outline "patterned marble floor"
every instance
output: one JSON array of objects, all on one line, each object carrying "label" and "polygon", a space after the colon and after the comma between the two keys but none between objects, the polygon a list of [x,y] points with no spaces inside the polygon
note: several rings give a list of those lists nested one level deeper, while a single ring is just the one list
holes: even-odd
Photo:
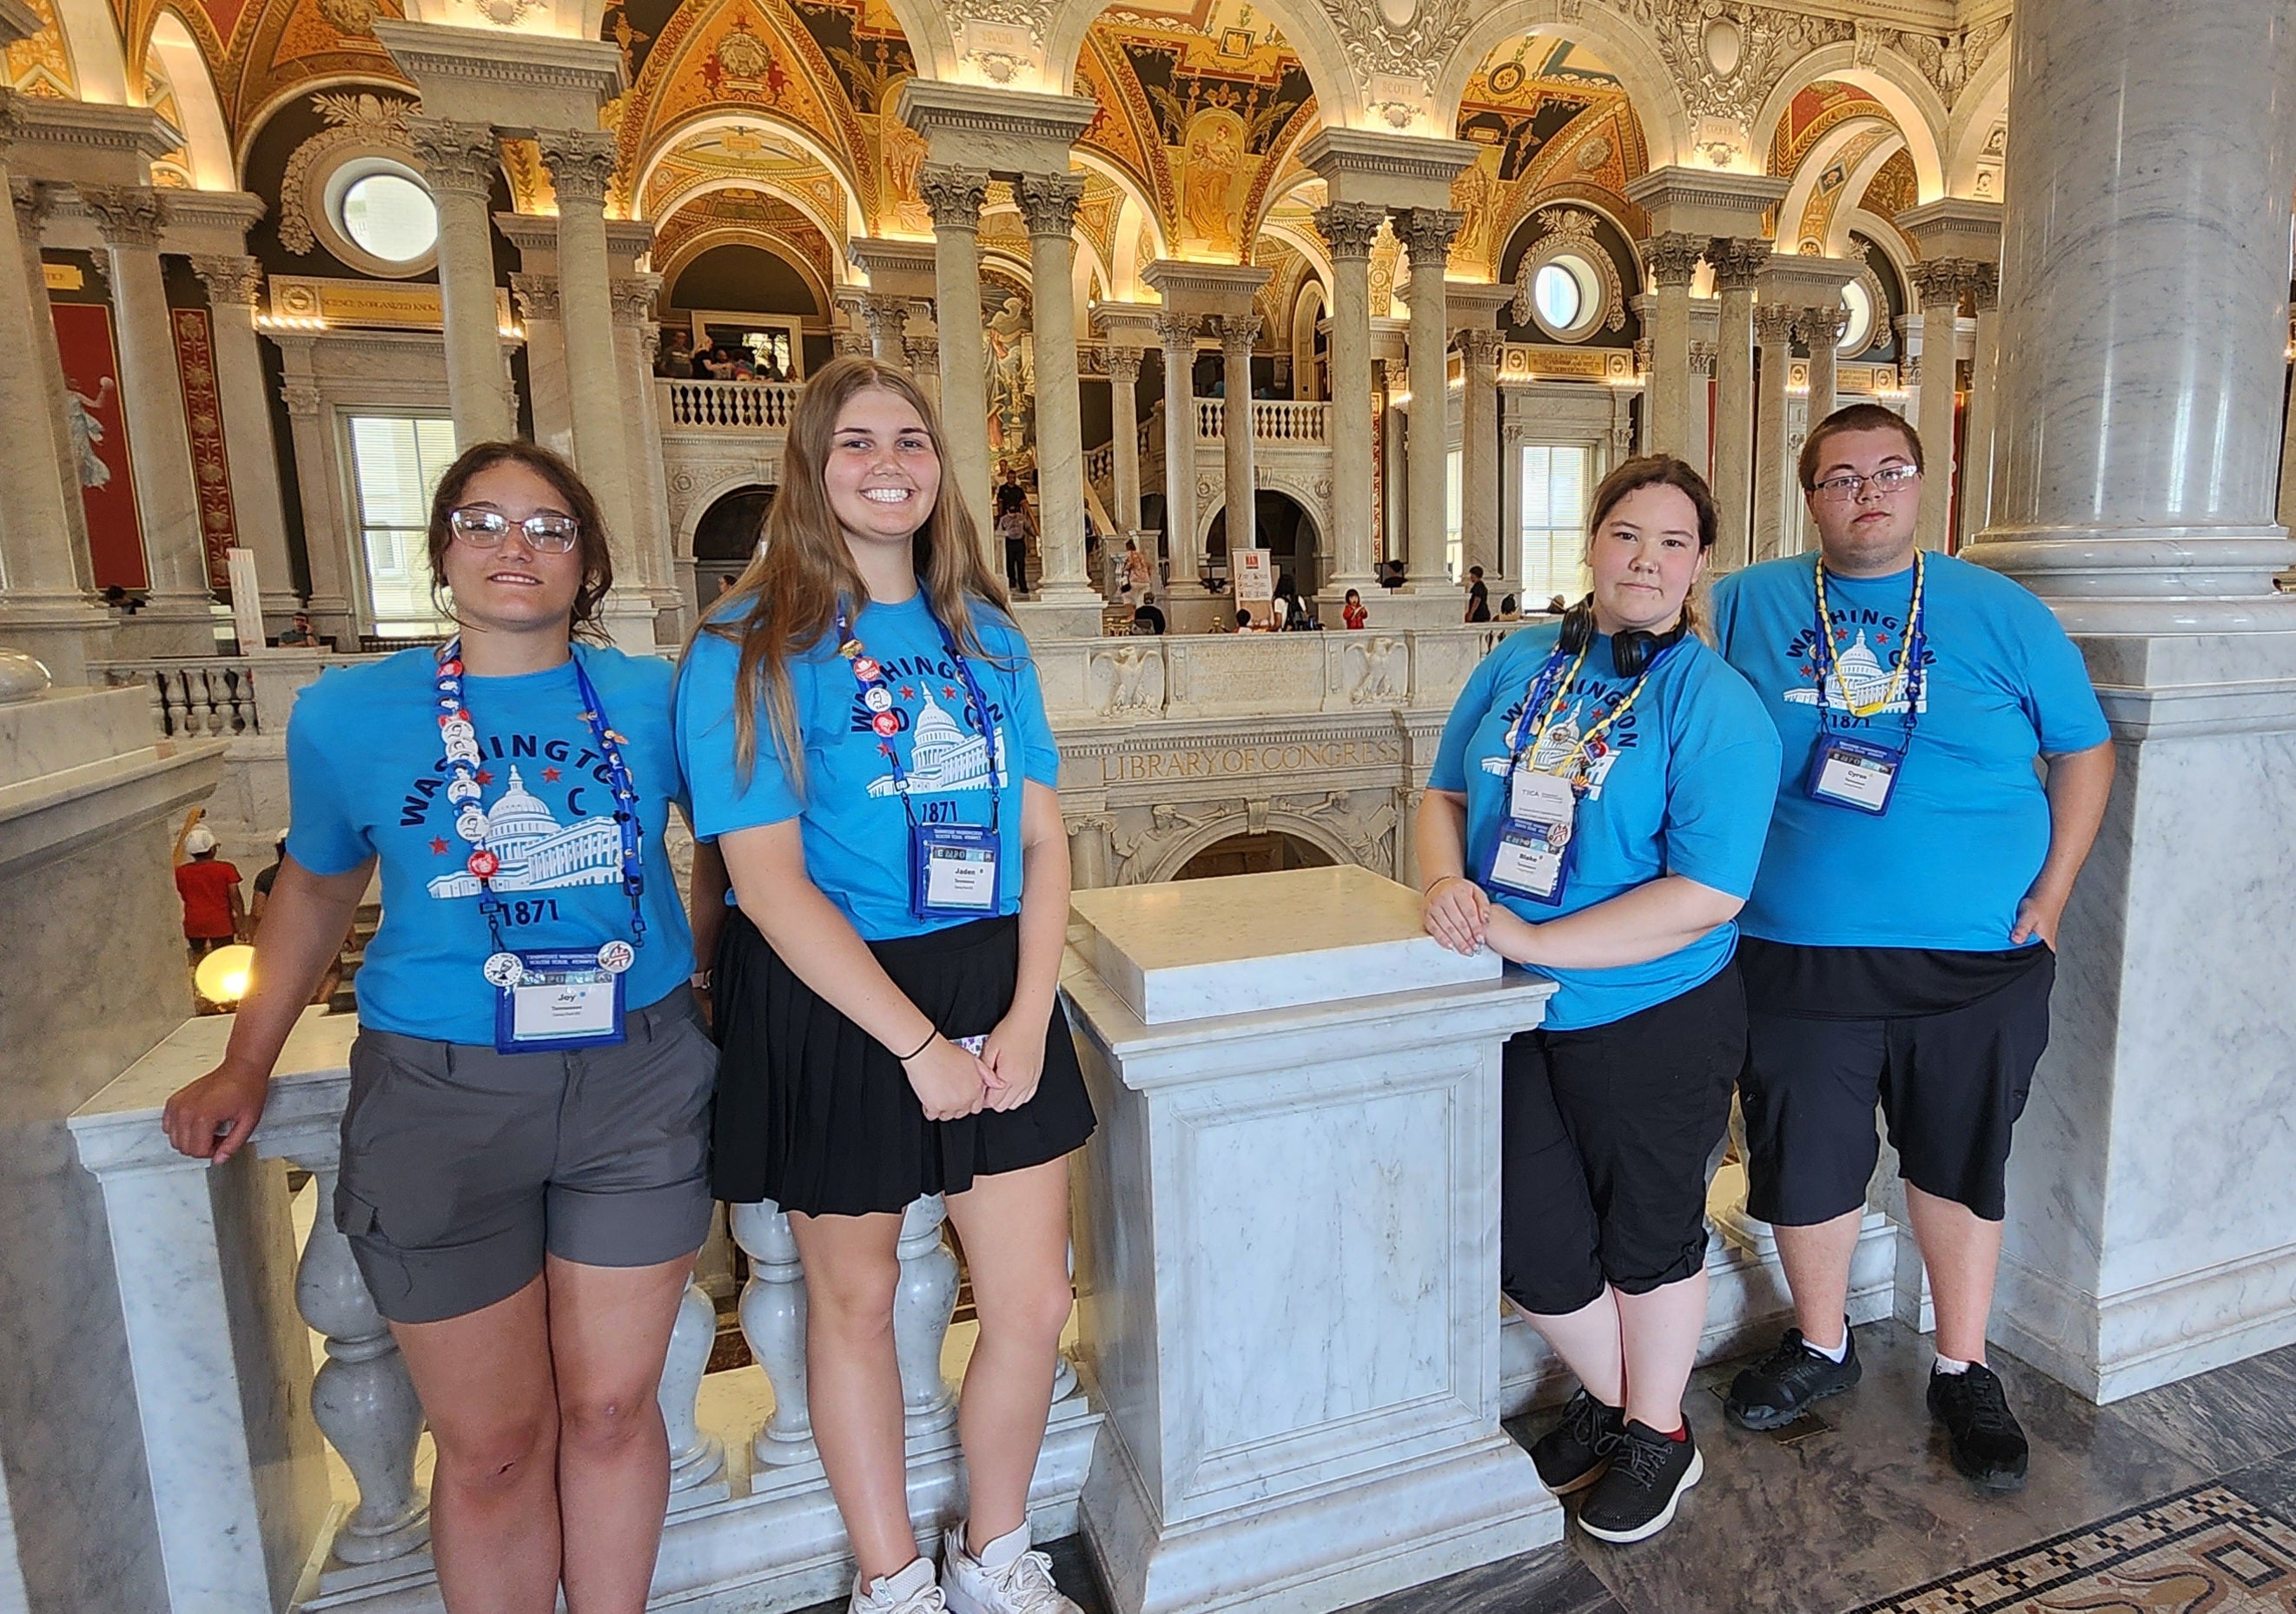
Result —
[{"label": "patterned marble floor", "polygon": [[[1821,1405],[1824,1428],[1788,1441],[1727,1428],[1718,1397],[1735,1364],[1703,1371],[1693,1383],[1692,1416],[1706,1453],[1709,1471],[1668,1533],[1636,1548],[1604,1547],[1573,1529],[1563,1544],[1357,1606],[1347,1614],[1848,1614],[1850,1610],[2134,1609],[2167,1614],[2247,1603],[2221,1604],[2190,1576],[2161,1577],[2141,1602],[2055,1594],[2033,1599],[1984,1597],[1964,1574],[2002,1559],[1997,1576],[2021,1573],[2038,1548],[2087,1544],[2097,1527],[2161,1526],[2193,1495],[2222,1510],[2234,1501],[2275,1517],[2230,1560],[2247,1579],[2234,1583],[2259,1609],[2296,1610],[2296,1561],[2273,1561],[2275,1543],[2296,1540],[2296,1346],[2098,1409],[1997,1352],[1995,1359],[2033,1444],[2032,1476],[2025,1491],[2005,1498],[1983,1495],[1952,1472],[1922,1400],[1931,1348],[1914,1331],[1887,1322],[1857,1331],[1866,1375],[1858,1389]],[[1108,1614],[1078,1541],[1052,1544],[1059,1580],[1092,1614]],[[1545,1426],[1542,1413],[1513,1431],[1526,1441]],[[838,1602],[808,1614],[842,1614]]]}]

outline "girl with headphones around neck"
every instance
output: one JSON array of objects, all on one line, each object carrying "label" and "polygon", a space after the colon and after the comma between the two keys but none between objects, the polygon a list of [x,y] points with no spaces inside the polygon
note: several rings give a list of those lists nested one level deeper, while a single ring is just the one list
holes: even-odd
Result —
[{"label": "girl with headphones around neck", "polygon": [[1657,1534],[1703,1469],[1681,1404],[1705,1315],[1705,1174],[1723,1132],[1747,1036],[1734,921],[1758,869],[1776,786],[1780,741],[1758,697],[1740,676],[1694,635],[1690,593],[1717,533],[1717,508],[1702,477],[1679,459],[1649,455],[1620,463],[1595,491],[1586,558],[1594,590],[1557,625],[1529,627],[1507,637],[1471,675],[1447,721],[1415,828],[1428,933],[1464,954],[1486,946],[1557,984],[1542,1026],[1511,1038],[1503,1056],[1501,1284],[1581,1383],[1559,1423],[1532,1447],[1542,1480],[1558,1495],[1590,1487],[1578,1518],[1590,1535],[1623,1544]]},{"label": "girl with headphones around neck", "polygon": [[[786,1210],[807,1277],[811,1424],[859,1568],[849,1606],[863,1614],[1078,1614],[1030,1543],[1026,1510],[1069,1312],[1067,1156],[1086,1140],[1095,1120],[1055,987],[1069,912],[1070,869],[1056,786],[1060,764],[1031,657],[945,466],[935,414],[910,375],[870,359],[844,356],[815,374],[791,413],[782,490],[768,517],[764,551],[689,646],[676,701],[678,741],[693,783],[695,834],[720,847],[734,906],[696,904],[696,934],[716,938],[715,1021],[722,1054],[712,1167],[718,1198]],[[942,1193],[968,1260],[980,1329],[959,1410],[970,1516],[946,1531],[938,1577],[911,1530],[893,1315],[903,1208]]]}]

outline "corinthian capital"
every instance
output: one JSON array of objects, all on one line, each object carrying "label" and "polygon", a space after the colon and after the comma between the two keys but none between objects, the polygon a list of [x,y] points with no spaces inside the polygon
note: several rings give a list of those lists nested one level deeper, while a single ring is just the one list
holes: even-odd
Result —
[{"label": "corinthian capital", "polygon": [[986,171],[929,162],[920,168],[918,191],[929,207],[936,230],[949,228],[977,232],[989,176]]},{"label": "corinthian capital", "polygon": [[618,155],[617,137],[608,131],[570,130],[544,130],[537,135],[537,143],[551,174],[553,189],[562,204],[568,201],[603,204],[614,175]]},{"label": "corinthian capital", "polygon": [[150,187],[79,184],[75,187],[83,211],[95,225],[108,246],[118,249],[156,250],[164,217],[158,192]]},{"label": "corinthian capital", "polygon": [[189,261],[193,271],[204,283],[211,303],[252,307],[259,300],[263,279],[260,265],[253,257],[236,255],[193,255]]},{"label": "corinthian capital", "polygon": [[1378,204],[1361,202],[1331,204],[1313,213],[1313,221],[1333,258],[1367,258],[1386,213]]},{"label": "corinthian capital", "polygon": [[1707,244],[1706,256],[1712,267],[1716,291],[1752,291],[1757,274],[1773,255],[1773,242],[1765,239],[1715,237]]},{"label": "corinthian capital", "polygon": [[1030,236],[1068,237],[1085,189],[1081,176],[1071,174],[1054,175],[1022,175],[1014,184],[1014,195]]},{"label": "corinthian capital", "polygon": [[432,191],[472,194],[483,199],[489,195],[499,164],[495,131],[488,124],[409,116],[406,125],[414,152]]},{"label": "corinthian capital", "polygon": [[1464,212],[1447,209],[1412,208],[1394,214],[1394,230],[1408,250],[1414,280],[1423,266],[1432,265],[1439,282],[1450,247],[1464,224]]},{"label": "corinthian capital", "polygon": [[1670,232],[1646,239],[1638,244],[1644,262],[1655,284],[1660,287],[1687,287],[1708,242],[1682,232]]}]

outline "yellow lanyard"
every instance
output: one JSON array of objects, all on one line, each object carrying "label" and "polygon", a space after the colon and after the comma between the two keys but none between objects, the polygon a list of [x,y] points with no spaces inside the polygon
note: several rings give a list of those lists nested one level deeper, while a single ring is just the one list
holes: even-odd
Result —
[{"label": "yellow lanyard", "polygon": [[[1538,769],[1534,762],[1533,772],[1551,772],[1558,776],[1570,777],[1582,762],[1587,748],[1599,740],[1634,707],[1663,655],[1663,651],[1646,666],[1622,702],[1581,735],[1570,751],[1552,769]],[[1578,652],[1538,723],[1529,750],[1534,758],[1567,699],[1571,686],[1592,646],[1591,634],[1587,646]],[[1512,753],[1520,758],[1520,743]]]},{"label": "yellow lanyard", "polygon": [[1824,561],[1821,555],[1816,568],[1816,599],[1824,652],[1845,709],[1855,717],[1866,718],[1888,709],[1898,697],[1914,661],[1914,627],[1920,623],[1925,584],[1923,553],[1917,549],[1914,557],[1915,583],[1906,626],[1906,644],[1881,698],[1862,707],[1854,702],[1843,675],[1826,601]]}]

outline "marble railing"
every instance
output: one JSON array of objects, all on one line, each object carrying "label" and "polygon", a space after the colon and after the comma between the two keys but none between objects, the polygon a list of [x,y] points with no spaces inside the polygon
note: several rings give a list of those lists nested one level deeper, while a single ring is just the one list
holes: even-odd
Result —
[{"label": "marble railing", "polygon": [[[1320,402],[1263,399],[1251,401],[1254,440],[1258,442],[1327,443],[1330,405]],[[1225,400],[1199,399],[1194,403],[1200,438],[1218,439],[1225,436]]]},{"label": "marble railing", "polygon": [[[155,728],[161,738],[229,738],[250,733],[283,733],[284,707],[275,711],[267,726],[261,708],[260,687],[271,680],[259,672],[264,657],[180,657],[89,663],[90,683],[112,687],[141,685],[150,692]],[[285,687],[289,697],[321,668],[373,659],[360,654],[296,655],[290,663],[273,659],[282,668],[291,667],[293,675]]]},{"label": "marble railing", "polygon": [[801,386],[794,383],[662,379],[656,381],[664,430],[719,430],[742,432],[784,432]]},{"label": "marble railing", "polygon": [[1109,482],[1113,477],[1114,456],[1112,445],[1103,445],[1086,452],[1084,458],[1084,471],[1086,481],[1096,486]]},{"label": "marble railing", "polygon": [[[403,1362],[331,1217],[354,1020],[313,1009],[292,1034],[250,1155],[218,1172],[174,1154],[158,1127],[165,1095],[219,1057],[228,1017],[191,1020],[70,1118],[81,1161],[102,1186],[135,1368],[136,1397],[169,1584],[222,1594],[221,1601],[176,1600],[176,1610],[275,1607],[265,1587],[309,1561],[323,1565],[297,1601],[304,1607],[435,1608],[427,1496],[415,1479],[424,1419]],[[730,1229],[751,1264],[737,1315],[755,1368],[705,1376],[718,1330],[714,1306],[700,1286],[690,1287],[674,1328],[660,1394],[673,1458],[669,1516],[654,1595],[701,1598],[737,1585],[761,1607],[796,1608],[841,1589],[851,1569],[811,1430],[805,1371],[806,1289],[787,1217],[769,1203],[733,1208]],[[912,1203],[903,1219],[894,1322],[916,1512],[936,1529],[960,1516],[954,1381],[969,1339],[950,1347],[959,1266],[943,1235],[947,1211],[938,1195]],[[1030,1506],[1043,1536],[1070,1529],[1098,1422],[1065,1356]],[[322,1464],[292,1457],[295,1416],[302,1405],[349,1474],[354,1494],[327,1503]],[[299,1255],[284,1247],[286,1177],[275,1160],[311,1173],[317,1203]],[[321,1365],[291,1350],[251,1364],[242,1338],[292,1336],[290,1305],[324,1348]],[[322,1492],[316,1505],[296,1506],[298,1487]],[[292,1528],[297,1519],[319,1521],[317,1540]]]}]

